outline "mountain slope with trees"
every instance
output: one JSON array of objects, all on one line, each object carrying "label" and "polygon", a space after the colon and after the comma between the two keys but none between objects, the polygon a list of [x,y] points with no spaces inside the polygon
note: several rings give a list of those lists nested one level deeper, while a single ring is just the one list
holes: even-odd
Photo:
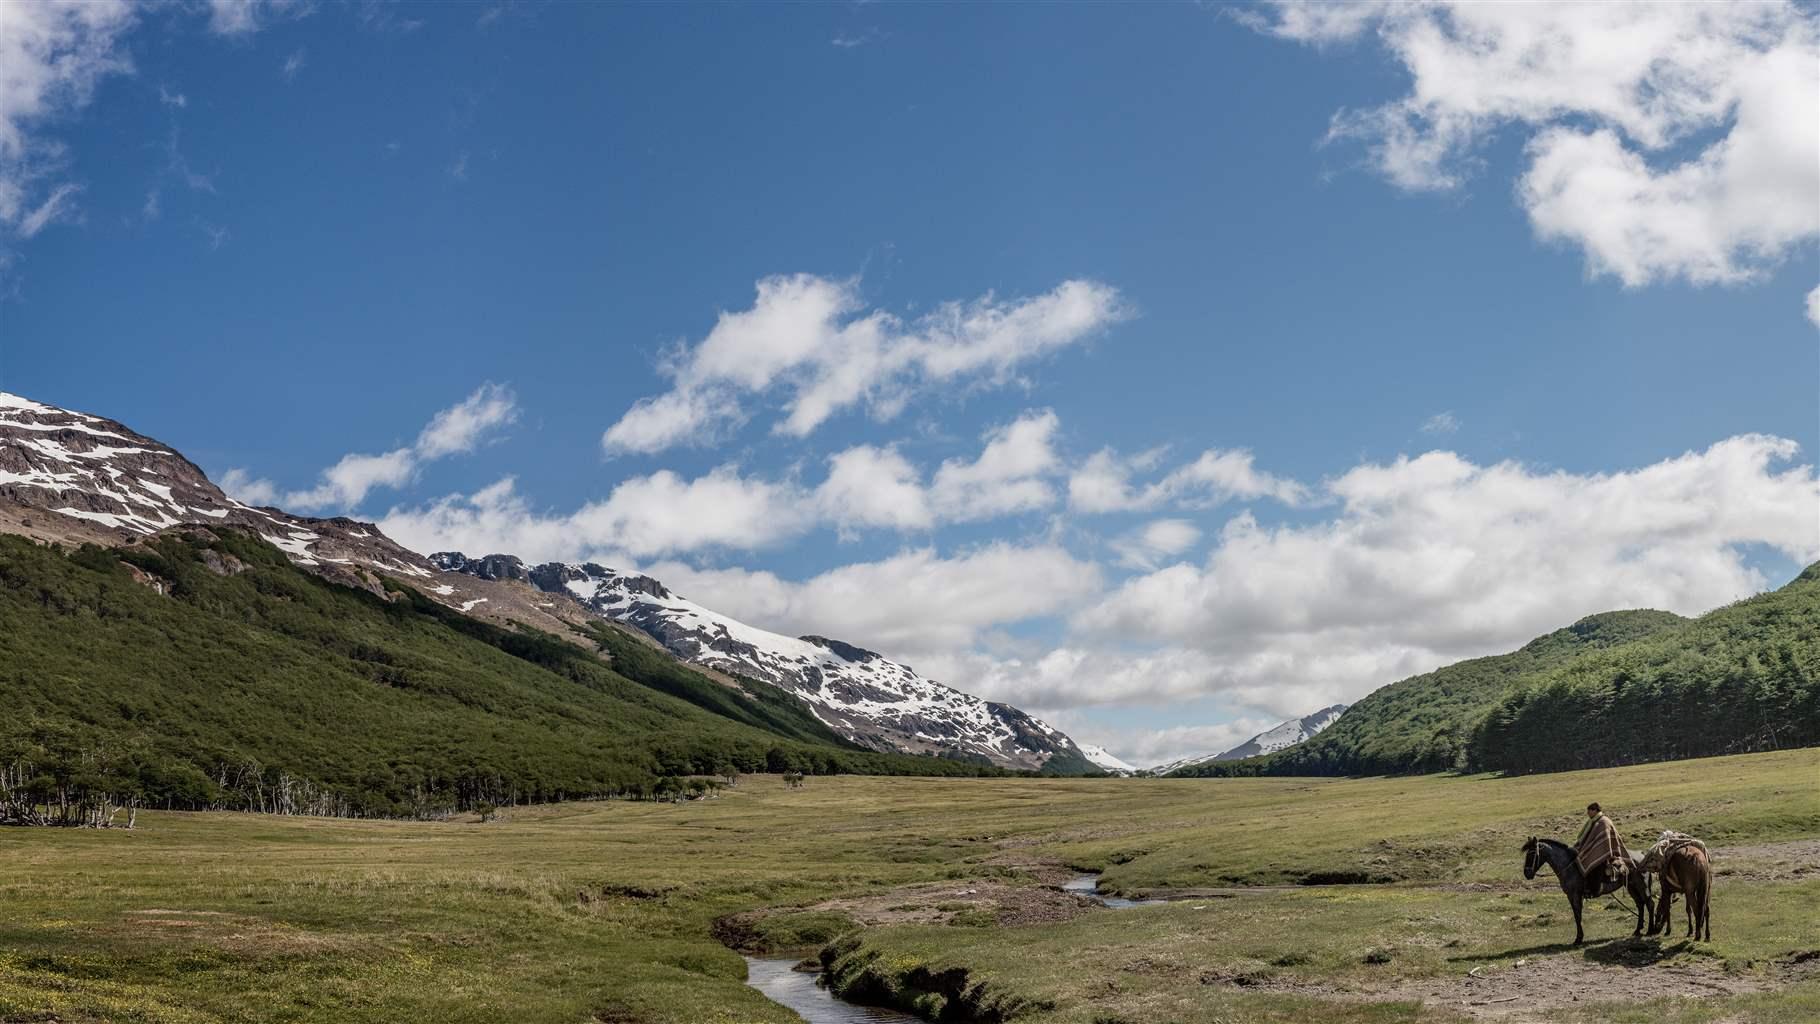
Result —
[{"label": "mountain slope with trees", "polygon": [[364,815],[418,815],[483,804],[652,793],[662,778],[771,770],[935,775],[996,773],[981,765],[860,750],[839,740],[785,694],[769,702],[698,676],[666,659],[642,662],[632,648],[610,651],[622,672],[582,644],[524,627],[509,628],[467,617],[391,580],[384,597],[305,573],[266,541],[239,529],[187,528],[116,549],[87,544],[70,553],[0,534],[0,753],[0,800],[66,801],[101,792],[155,806],[233,808]]},{"label": "mountain slope with trees", "polygon": [[1605,767],[1644,762],[1820,745],[1820,566],[1817,562],[1784,588],[1724,607],[1674,629],[1613,648],[1592,652],[1536,677],[1500,700],[1476,726],[1467,751],[1469,768],[1515,773]]},{"label": "mountain slope with trees", "polygon": [[1266,756],[1189,766],[1176,776],[1415,774],[1455,770],[1554,771],[1820,744],[1820,569],[1818,564],[1781,589],[1692,619],[1653,610],[1602,612],[1534,640],[1515,652],[1464,661],[1385,686],[1359,701],[1322,734],[1293,748]]}]

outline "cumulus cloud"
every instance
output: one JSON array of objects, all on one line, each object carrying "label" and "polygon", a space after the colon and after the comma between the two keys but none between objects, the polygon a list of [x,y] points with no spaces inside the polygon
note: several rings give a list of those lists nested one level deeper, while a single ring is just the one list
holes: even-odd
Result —
[{"label": "cumulus cloud", "polygon": [[1816,327],[1820,327],[1820,285],[1807,293],[1805,305],[1807,317]]},{"label": "cumulus cloud", "polygon": [[1328,138],[1362,141],[1374,166],[1399,187],[1418,191],[1455,189],[1476,171],[1481,146],[1504,126],[1516,124],[1532,131],[1517,194],[1538,236],[1579,246],[1591,273],[1614,276],[1629,287],[1672,278],[1700,284],[1746,282],[1820,234],[1820,87],[1820,21],[1810,9],[1782,2],[1737,4],[1365,3],[1279,6],[1244,19],[1273,36],[1324,46],[1374,35],[1412,77],[1408,95],[1368,110],[1343,110],[1334,117]]},{"label": "cumulus cloud", "polygon": [[792,480],[771,480],[742,474],[736,466],[724,465],[691,480],[668,470],[623,480],[604,498],[567,513],[542,512],[532,507],[509,476],[472,495],[451,495],[417,507],[394,507],[378,523],[388,536],[417,551],[460,550],[473,554],[510,553],[534,562],[609,557],[649,558],[712,549],[754,551],[773,547],[810,529],[818,522],[808,495]]},{"label": "cumulus cloud", "polygon": [[751,309],[723,313],[702,341],[674,352],[660,369],[673,382],[667,392],[640,400],[603,434],[603,445],[609,453],[653,453],[676,445],[708,442],[747,420],[749,398],[778,397],[784,412],[773,431],[796,437],[806,436],[833,415],[862,403],[878,420],[893,418],[919,390],[930,388],[1005,384],[1022,364],[1082,340],[1126,315],[1117,290],[1094,281],[1070,280],[1039,296],[1004,301],[990,293],[970,302],[949,302],[909,321],[883,310],[867,310],[856,280],[836,280],[801,274],[762,279]]},{"label": "cumulus cloud", "polygon": [[895,449],[863,445],[847,449],[830,457],[828,476],[816,490],[816,499],[824,516],[849,533],[860,527],[880,527],[901,530],[922,530],[932,527],[936,519],[918,469]]},{"label": "cumulus cloud", "polygon": [[351,509],[359,505],[371,490],[382,487],[399,488],[414,479],[423,462],[473,450],[488,435],[515,421],[518,412],[511,392],[503,386],[487,383],[456,405],[438,412],[413,443],[381,454],[350,453],[323,471],[316,486],[284,494],[284,505],[306,510]]},{"label": "cumulus cloud", "polygon": [[1249,451],[1209,449],[1192,461],[1145,485],[1133,485],[1132,475],[1152,470],[1161,462],[1163,451],[1154,450],[1123,458],[1111,449],[1102,449],[1077,468],[1069,480],[1069,505],[1080,512],[1093,513],[1144,510],[1171,503],[1193,508],[1209,508],[1228,501],[1269,498],[1292,506],[1307,501],[1308,490],[1300,483],[1257,469],[1253,455]]},{"label": "cumulus cloud", "polygon": [[1058,499],[1047,478],[1058,468],[1060,460],[1052,445],[1060,420],[1052,411],[1027,414],[1011,424],[986,433],[984,449],[975,461],[947,460],[935,474],[929,500],[943,518],[954,521],[983,519],[1049,507]]},{"label": "cumulus cloud", "polygon": [[[1287,715],[1339,700],[1351,701],[1380,684],[1460,658],[1507,650],[1583,615],[1616,608],[1653,607],[1693,614],[1763,589],[1770,582],[1746,563],[1746,547],[1764,545],[1800,562],[1820,558],[1820,485],[1811,466],[1780,468],[1799,454],[1793,441],[1747,434],[1640,469],[1610,474],[1547,472],[1510,462],[1480,467],[1448,451],[1359,466],[1326,485],[1340,510],[1325,522],[1264,527],[1246,512],[1229,521],[1203,565],[1176,564],[1129,580],[1073,619],[1078,635],[1165,645],[1202,657],[1199,693],[1218,693]],[[1138,678],[1122,699],[1164,696],[1168,688]],[[1053,705],[1070,691],[1051,694]]]},{"label": "cumulus cloud", "polygon": [[61,165],[61,146],[38,135],[42,125],[88,104],[99,81],[111,74],[131,72],[132,64],[120,41],[135,21],[134,9],[126,3],[98,0],[92,3],[59,4],[41,3],[0,4],[0,155],[0,225],[28,238],[71,210],[79,186],[54,180]]},{"label": "cumulus cloud", "polygon": [[[1049,443],[1059,423],[1053,413],[1041,411],[985,433],[979,457],[944,461],[927,485],[920,470],[892,447],[856,446],[831,456],[825,480],[811,488],[790,474],[775,478],[747,474],[731,463],[689,480],[669,470],[623,480],[606,498],[567,513],[545,514],[531,509],[508,478],[477,494],[448,496],[418,508],[393,508],[381,525],[402,543],[421,551],[457,548],[475,553],[505,551],[536,560],[577,558],[608,549],[645,559],[715,548],[746,551],[766,549],[825,525],[850,536],[863,529],[926,530],[944,522],[974,521],[1048,506],[1057,499],[1043,475],[1056,471],[1059,461]],[[427,428],[415,451],[425,452],[444,427],[451,430],[465,422],[449,409]],[[323,484],[335,494],[332,478]]]}]

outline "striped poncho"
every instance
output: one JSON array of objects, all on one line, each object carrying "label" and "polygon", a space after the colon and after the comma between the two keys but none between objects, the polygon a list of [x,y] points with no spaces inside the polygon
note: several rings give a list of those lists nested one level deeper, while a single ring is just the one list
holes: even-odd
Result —
[{"label": "striped poncho", "polygon": [[1575,845],[1578,864],[1583,876],[1590,878],[1608,863],[1628,864],[1629,856],[1621,836],[1610,818],[1603,813],[1588,823]]}]

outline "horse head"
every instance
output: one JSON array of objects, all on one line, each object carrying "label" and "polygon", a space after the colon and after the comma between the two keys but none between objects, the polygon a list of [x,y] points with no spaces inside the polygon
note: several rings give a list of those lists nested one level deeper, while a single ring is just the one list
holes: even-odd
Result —
[{"label": "horse head", "polygon": [[1525,879],[1533,881],[1541,864],[1540,847],[1537,837],[1530,837],[1523,847],[1525,857],[1523,870]]}]

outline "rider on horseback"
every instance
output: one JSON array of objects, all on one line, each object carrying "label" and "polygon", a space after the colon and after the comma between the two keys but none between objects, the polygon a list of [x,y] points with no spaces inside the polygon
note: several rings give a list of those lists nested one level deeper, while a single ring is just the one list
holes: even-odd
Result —
[{"label": "rider on horseback", "polygon": [[1588,822],[1575,844],[1576,857],[1583,876],[1588,882],[1596,885],[1602,874],[1612,882],[1616,882],[1627,873],[1631,860],[1622,838],[1611,819],[1603,813],[1599,804],[1595,801],[1587,806]]}]

